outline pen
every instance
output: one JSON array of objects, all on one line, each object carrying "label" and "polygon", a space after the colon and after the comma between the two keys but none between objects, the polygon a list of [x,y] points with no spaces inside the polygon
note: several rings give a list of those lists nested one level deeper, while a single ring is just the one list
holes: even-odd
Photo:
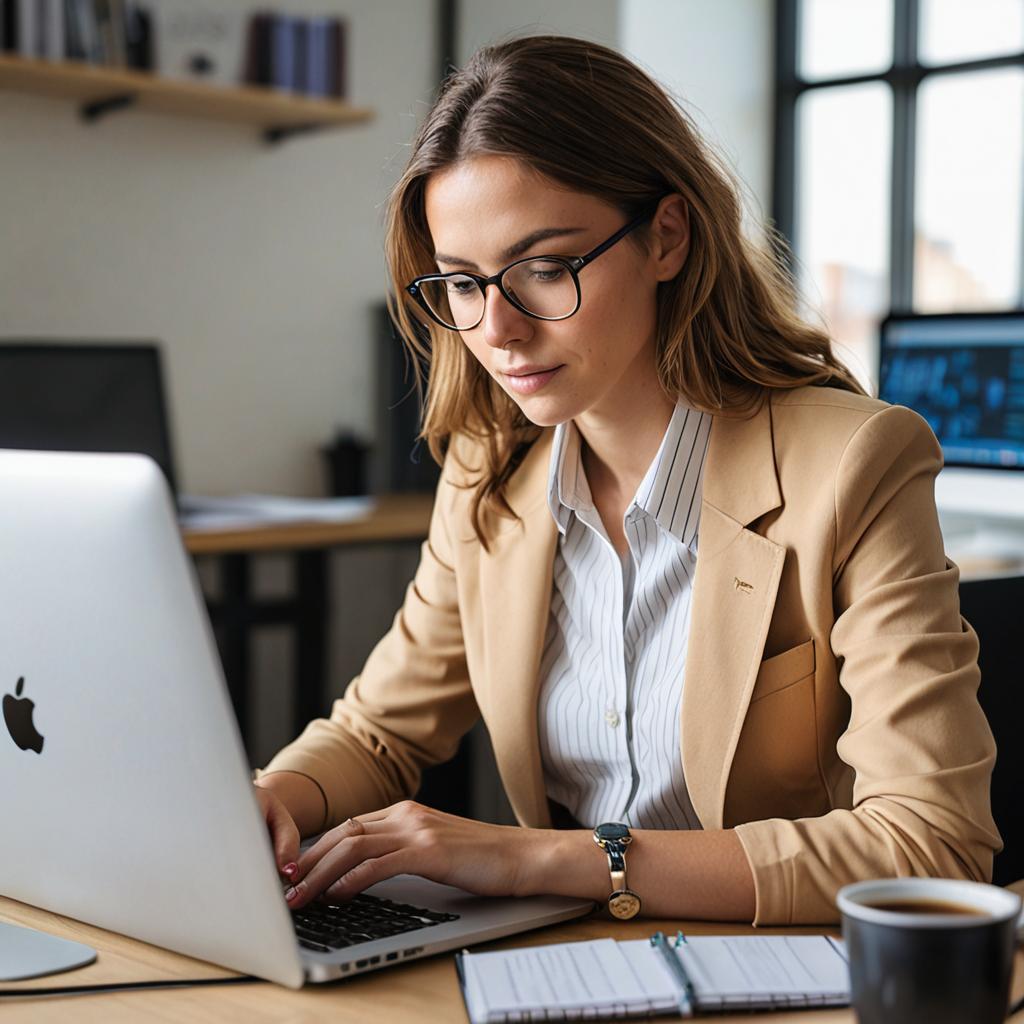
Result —
[{"label": "pen", "polygon": [[673,980],[676,984],[679,998],[679,1010],[680,1016],[688,1018],[693,1016],[695,1011],[695,995],[692,983],[678,956],[669,945],[663,932],[658,931],[650,939],[651,945],[656,948],[667,966]]}]

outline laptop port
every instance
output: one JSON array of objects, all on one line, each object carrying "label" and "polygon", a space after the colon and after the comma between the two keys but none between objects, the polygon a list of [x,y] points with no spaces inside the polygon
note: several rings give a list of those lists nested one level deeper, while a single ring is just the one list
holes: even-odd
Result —
[{"label": "laptop port", "polygon": [[369,963],[369,959],[361,959],[356,961],[356,965],[357,969],[360,968],[365,968]]},{"label": "laptop port", "polygon": [[409,957],[423,952],[423,947],[414,947],[403,951],[403,957]]},{"label": "laptop port", "polygon": [[393,961],[398,959],[399,955],[397,952],[393,952],[386,955],[386,961]]},{"label": "laptop port", "polygon": [[379,954],[375,956],[371,957],[369,961],[371,965],[380,963],[380,958]]}]

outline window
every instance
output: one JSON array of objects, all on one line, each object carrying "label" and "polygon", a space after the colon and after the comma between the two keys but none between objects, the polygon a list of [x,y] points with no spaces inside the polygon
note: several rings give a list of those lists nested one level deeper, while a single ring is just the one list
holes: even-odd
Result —
[{"label": "window", "polygon": [[888,311],[949,312],[1016,308],[1024,301],[1024,0],[777,0],[777,82],[774,208],[776,225],[793,243],[798,281],[811,309],[821,310],[839,353],[866,385],[877,380],[877,324]]}]

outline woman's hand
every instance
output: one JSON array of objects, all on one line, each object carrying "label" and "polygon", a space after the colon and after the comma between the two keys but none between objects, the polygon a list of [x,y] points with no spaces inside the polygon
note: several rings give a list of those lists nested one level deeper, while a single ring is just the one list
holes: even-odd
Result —
[{"label": "woman's hand", "polygon": [[259,805],[270,834],[276,864],[280,873],[290,881],[294,881],[297,876],[297,865],[300,843],[300,833],[292,815],[282,800],[268,788],[257,784],[254,788]]},{"label": "woman's hand", "polygon": [[298,859],[298,871],[291,876],[294,885],[286,894],[290,909],[296,909],[321,896],[332,902],[346,901],[374,883],[404,872],[457,886],[477,894],[497,896],[522,895],[532,890],[532,870],[546,850],[545,838],[553,833],[516,827],[487,824],[447,814],[408,800],[378,811],[357,816],[328,831]]}]

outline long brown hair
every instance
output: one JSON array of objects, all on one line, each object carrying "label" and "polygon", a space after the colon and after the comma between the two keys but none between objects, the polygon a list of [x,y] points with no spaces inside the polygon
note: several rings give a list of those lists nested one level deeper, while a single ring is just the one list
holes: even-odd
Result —
[{"label": "long brown hair", "polygon": [[741,234],[742,205],[732,175],[701,138],[691,120],[653,80],[618,52],[595,43],[564,36],[529,36],[479,50],[464,67],[450,75],[415,138],[408,166],[389,197],[385,253],[395,293],[388,299],[399,330],[426,387],[422,435],[439,462],[454,434],[467,434],[482,442],[484,465],[472,467],[472,515],[475,532],[486,547],[485,513],[512,514],[502,491],[523,455],[540,433],[472,355],[457,334],[430,323],[424,326],[400,297],[411,278],[434,270],[433,247],[424,209],[425,186],[429,175],[475,155],[513,156],[557,183],[602,199],[632,218],[667,194],[678,193],[689,206],[690,247],[684,272],[657,287],[658,374],[666,395],[715,414],[747,415],[758,407],[769,390],[824,384],[864,394],[857,380],[834,356],[828,334],[800,319],[781,237],[769,230],[770,251],[759,248]]}]

